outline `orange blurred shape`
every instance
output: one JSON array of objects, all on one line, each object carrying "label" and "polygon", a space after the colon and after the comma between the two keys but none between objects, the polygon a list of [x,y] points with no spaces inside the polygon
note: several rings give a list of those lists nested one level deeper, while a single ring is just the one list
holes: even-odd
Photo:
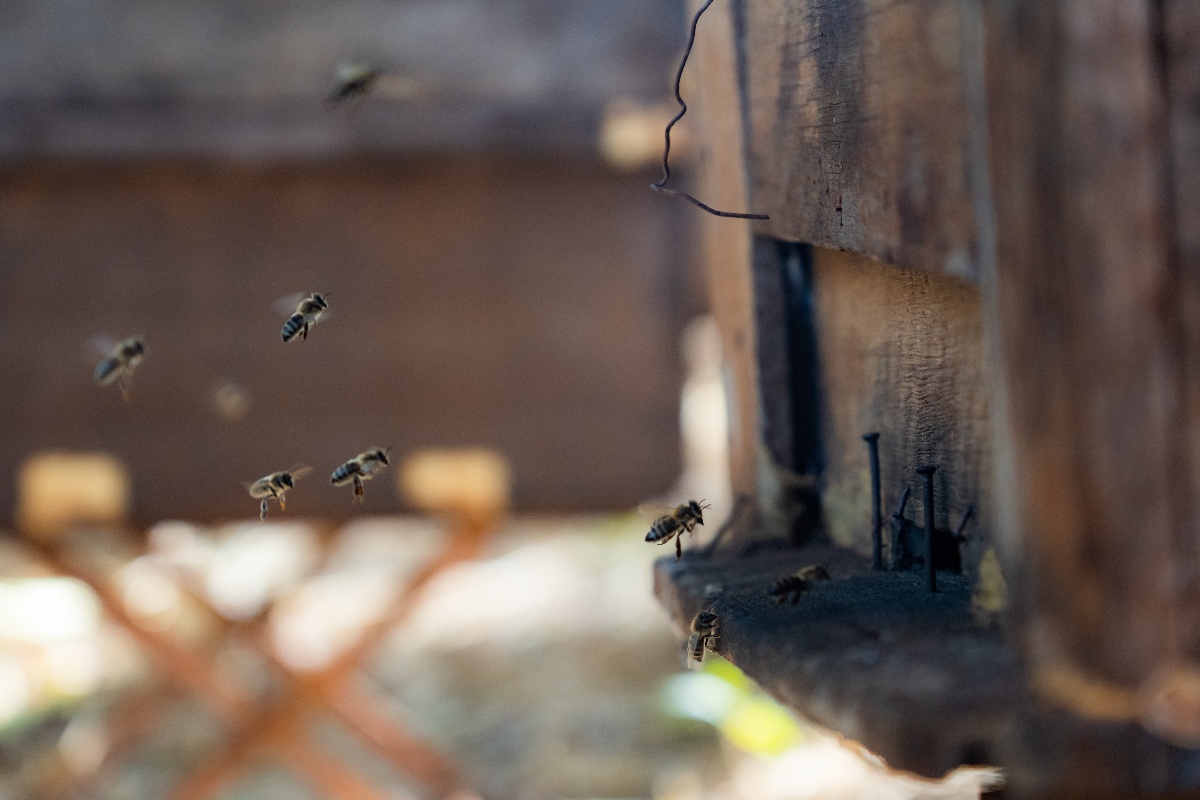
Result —
[{"label": "orange blurred shape", "polygon": [[[631,99],[623,98],[610,103],[604,110],[596,147],[606,162],[616,169],[627,172],[636,171],[662,162],[665,125],[679,109],[674,103],[647,105]],[[689,138],[685,129],[678,128],[672,131],[671,156],[683,160],[690,155],[691,149]]]},{"label": "orange blurred shape", "polygon": [[130,498],[130,481],[125,467],[117,458],[104,453],[47,452],[34,455],[25,460],[17,474],[16,525],[34,539],[49,540],[79,523],[113,524],[123,521],[128,513]]},{"label": "orange blurred shape", "polygon": [[435,512],[447,512],[482,517],[502,514],[508,508],[511,488],[511,475],[508,463],[504,456],[494,450],[480,449],[434,450],[420,451],[408,457],[399,471],[398,482],[400,492],[407,502],[421,510]]}]

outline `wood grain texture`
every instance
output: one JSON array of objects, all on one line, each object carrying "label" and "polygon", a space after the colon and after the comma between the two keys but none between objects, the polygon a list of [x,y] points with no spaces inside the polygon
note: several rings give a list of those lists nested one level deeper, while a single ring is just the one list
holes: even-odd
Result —
[{"label": "wood grain texture", "polygon": [[814,258],[819,354],[824,400],[822,411],[826,471],[823,480],[824,513],[830,534],[836,543],[870,555],[870,488],[867,453],[861,435],[875,430],[882,435],[879,442],[885,519],[895,508],[906,485],[914,489],[907,516],[922,520],[921,482],[914,470],[921,465],[935,465],[935,522],[939,528],[953,530],[970,505],[976,506],[963,556],[965,569],[971,574],[991,539],[986,523],[992,498],[989,368],[983,356],[981,304],[978,289],[964,280],[895,269],[854,254],[816,248]]},{"label": "wood grain texture", "polygon": [[985,4],[991,159],[997,237],[995,289],[999,312],[1013,450],[1019,470],[1014,501],[1019,504],[1029,582],[1019,586],[1035,663],[1071,663],[1108,680],[1134,686],[1173,655],[1178,619],[1171,581],[1176,532],[1175,486],[1183,479],[1172,441],[1182,389],[1175,331],[1178,302],[1169,265],[1164,160],[1164,110],[1150,3],[1119,0],[1008,0]]},{"label": "wood grain texture", "polygon": [[1181,424],[1188,433],[1180,439],[1185,449],[1180,460],[1187,464],[1191,480],[1179,486],[1178,552],[1174,562],[1178,592],[1176,603],[1182,612],[1179,632],[1186,657],[1200,661],[1200,361],[1196,357],[1200,352],[1200,4],[1186,0],[1167,0],[1162,3],[1163,39],[1169,120],[1171,198],[1173,202],[1174,242],[1178,286],[1175,296],[1180,308],[1180,354],[1186,393]]},{"label": "wood grain texture", "polygon": [[747,89],[750,100],[752,206],[772,218],[758,229],[779,238],[867,254],[893,265],[977,279],[976,237],[969,183],[967,115],[961,64],[963,58],[959,0],[845,0],[763,0],[749,4],[746,26]]},{"label": "wood grain texture", "polygon": [[[0,292],[10,310],[0,317],[0,354],[11,390],[0,394],[0,516],[10,518],[16,467],[27,454],[48,449],[110,451],[131,467],[135,519],[252,517],[258,510],[239,483],[301,461],[320,469],[288,496],[287,515],[385,513],[399,509],[394,470],[368,485],[364,507],[328,483],[332,468],[367,447],[394,445],[399,457],[422,447],[491,445],[506,453],[514,470],[516,504],[529,508],[627,508],[670,485],[679,474],[680,298],[685,296],[678,224],[681,209],[646,190],[640,179],[569,161],[482,160],[369,162],[264,168],[178,164],[91,168],[39,166],[8,170],[0,183]],[[149,354],[136,375],[133,406],[94,385],[85,339],[100,333],[146,336]],[[272,301],[293,291],[330,291],[331,315],[303,341],[283,345]],[[245,387],[254,403],[245,419],[226,419],[214,408],[213,391],[226,379]]]}]

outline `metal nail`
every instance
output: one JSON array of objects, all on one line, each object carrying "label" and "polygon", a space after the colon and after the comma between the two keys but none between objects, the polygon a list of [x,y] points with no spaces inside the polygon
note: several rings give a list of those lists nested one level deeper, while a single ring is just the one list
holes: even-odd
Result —
[{"label": "metal nail", "polygon": [[906,533],[911,528],[911,524],[904,516],[907,504],[911,496],[911,487],[906,485],[893,517],[889,532],[889,570],[900,570],[900,564],[905,554],[908,543]]},{"label": "metal nail", "polygon": [[963,532],[969,520],[973,517],[974,511],[974,504],[968,506],[959,524],[953,533],[953,538],[956,543],[960,543],[966,539]]},{"label": "metal nail", "polygon": [[868,446],[869,452],[870,474],[872,498],[872,569],[881,572],[884,568],[882,548],[882,505],[880,468],[878,442],[880,435],[877,431],[861,436]]},{"label": "metal nail", "polygon": [[911,486],[906,486],[896,511],[894,512],[893,517],[898,520],[903,518],[906,508],[907,503],[911,495]]},{"label": "metal nail", "polygon": [[934,538],[935,534],[934,523],[933,492],[933,476],[937,469],[937,466],[921,466],[915,471],[924,477],[924,509],[926,552],[929,591],[937,592],[936,577],[936,570],[934,560]]}]

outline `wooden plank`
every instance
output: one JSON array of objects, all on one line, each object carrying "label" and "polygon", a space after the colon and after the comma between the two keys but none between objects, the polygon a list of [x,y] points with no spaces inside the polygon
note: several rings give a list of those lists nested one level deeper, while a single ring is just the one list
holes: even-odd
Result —
[{"label": "wooden plank", "polygon": [[977,279],[976,237],[969,183],[967,112],[961,62],[963,58],[959,0],[852,0],[837,3],[806,0],[766,0],[747,4],[746,38],[748,95],[750,99],[751,209],[772,217],[758,229],[779,238],[862,253],[896,265]]},{"label": "wooden plank", "polygon": [[1174,656],[1179,616],[1170,575],[1176,554],[1177,494],[1186,478],[1174,449],[1182,370],[1174,332],[1179,308],[1169,261],[1164,166],[1164,107],[1150,3],[1121,0],[1009,0],[984,4],[992,174],[996,225],[995,283],[1016,483],[1013,496],[1001,498],[1018,509],[1025,573],[1017,588],[1032,658],[1041,669],[1068,667],[1127,688],[1135,687]]},{"label": "wooden plank", "polygon": [[[511,459],[518,508],[630,508],[678,478],[682,260],[676,228],[682,208],[650,192],[642,180],[588,163],[512,160],[376,162],[262,168],[173,164],[84,168],[37,165],[5,171],[0,192],[0,296],[11,299],[11,312],[0,316],[0,356],[21,389],[0,396],[0,515],[11,516],[16,467],[27,454],[53,449],[110,451],[126,461],[133,479],[133,519],[257,517],[240,483],[300,461],[321,469],[289,495],[286,516],[395,512],[401,505],[392,471],[370,485],[362,508],[328,482],[333,467],[367,447],[395,445],[398,457],[424,447],[492,445]],[[135,377],[133,406],[93,384],[85,341],[95,333],[146,336],[149,354]],[[332,314],[305,341],[282,345],[273,299],[306,289],[331,291]],[[213,392],[228,380],[242,387],[253,400],[244,417],[226,416]]]},{"label": "wooden plank", "polygon": [[[673,558],[656,561],[655,591],[679,628],[685,629],[702,606],[716,611],[720,622],[717,652],[741,668],[762,687],[815,722],[857,740],[887,760],[892,767],[936,778],[963,763],[962,751],[967,741],[995,741],[1020,687],[1016,660],[1004,650],[999,637],[975,627],[971,622],[969,586],[960,576],[943,575],[943,592],[929,593],[917,572],[870,573],[868,560],[851,551],[824,544],[797,549],[776,549],[735,560],[688,556],[676,563]],[[766,593],[775,580],[807,564],[823,564],[834,578],[800,597],[796,605],[778,605]]]},{"label": "wooden plank", "polygon": [[[972,621],[969,583],[959,575],[939,575],[939,593],[930,593],[917,573],[872,573],[862,555],[825,544],[795,549],[774,549],[735,559],[686,553],[680,562],[670,557],[655,562],[655,592],[682,636],[701,607],[715,610],[719,620],[717,652],[736,665],[768,692],[809,719],[853,739],[886,760],[889,767],[936,779],[964,763],[1000,766],[1006,780],[1004,796],[1020,800],[1105,799],[1195,795],[1195,752],[1178,748],[1148,734],[1131,720],[1088,720],[1064,713],[1029,693],[1021,661],[999,632],[980,628]],[[825,564],[834,579],[803,594],[795,605],[777,606],[766,594],[771,582],[805,564]]]},{"label": "wooden plank", "polygon": [[961,279],[899,270],[855,254],[816,248],[814,258],[817,334],[823,391],[822,426],[826,467],[822,483],[826,525],[834,542],[871,554],[870,495],[867,450],[861,435],[878,431],[885,515],[891,515],[907,485],[913,492],[907,515],[918,522],[922,517],[921,483],[915,471],[918,466],[935,465],[935,521],[939,529],[953,530],[971,505],[975,508],[962,552],[964,567],[971,576],[991,543],[992,459],[989,368],[984,357],[981,297],[975,285]]}]

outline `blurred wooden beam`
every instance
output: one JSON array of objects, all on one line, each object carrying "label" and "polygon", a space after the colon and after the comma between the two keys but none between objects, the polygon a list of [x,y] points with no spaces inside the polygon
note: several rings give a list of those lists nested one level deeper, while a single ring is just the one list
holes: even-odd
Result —
[{"label": "blurred wooden beam", "polygon": [[[554,0],[481,0],[383,4],[357,0],[337,5],[272,5],[250,8],[230,0],[200,0],[180,6],[128,7],[104,4],[84,6],[52,0],[33,13],[6,18],[0,88],[0,160],[38,156],[111,159],[179,156],[245,159],[306,159],[361,154],[521,152],[593,153],[604,107],[617,99],[656,100],[666,95],[665,77],[681,36],[683,0],[607,0],[603,3],[565,3]],[[407,82],[408,89],[393,92],[385,85],[349,114],[325,106],[339,60],[366,61]]]},{"label": "blurred wooden beam", "polygon": [[1069,665],[1132,689],[1176,656],[1180,613],[1170,577],[1180,530],[1196,531],[1197,519],[1179,516],[1177,498],[1191,489],[1187,466],[1181,459],[1181,406],[1186,357],[1177,333],[1182,313],[1171,258],[1166,151],[1166,108],[1152,2],[1116,0],[1012,0],[985,5],[990,132],[996,227],[995,287],[1016,484],[1010,501],[1018,511],[1021,555],[1013,565],[1021,582],[1017,593],[1035,665]]}]

